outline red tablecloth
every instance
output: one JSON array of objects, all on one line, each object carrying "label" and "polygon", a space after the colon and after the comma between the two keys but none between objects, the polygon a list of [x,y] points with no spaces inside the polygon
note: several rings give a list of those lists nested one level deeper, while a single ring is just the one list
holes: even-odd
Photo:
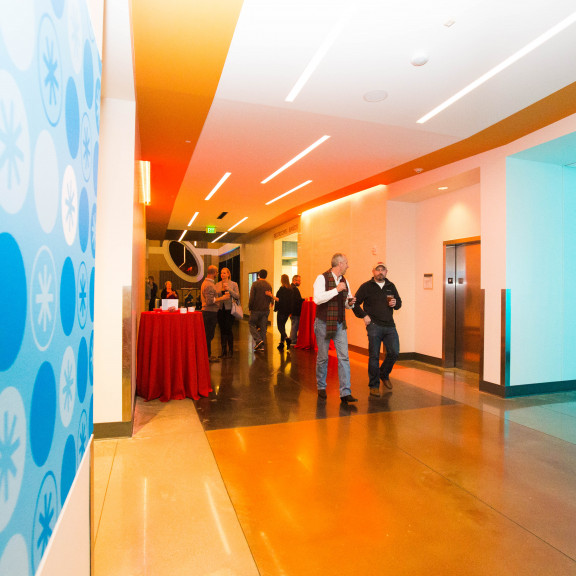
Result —
[{"label": "red tablecloth", "polygon": [[147,400],[158,398],[162,401],[189,398],[198,399],[202,396],[207,396],[211,390],[209,365],[203,320],[201,312],[196,312],[184,314],[172,312],[143,312],[141,316],[138,337],[137,362],[137,394]]},{"label": "red tablecloth", "polygon": [[299,325],[297,342],[295,347],[300,349],[313,350],[317,349],[316,339],[314,331],[314,324],[316,312],[316,304],[312,301],[307,300],[302,303],[302,307]]}]

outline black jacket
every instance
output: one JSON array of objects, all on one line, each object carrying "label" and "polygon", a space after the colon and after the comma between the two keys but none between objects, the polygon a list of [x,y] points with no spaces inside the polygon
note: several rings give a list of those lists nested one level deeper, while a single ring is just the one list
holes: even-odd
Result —
[{"label": "black jacket", "polygon": [[[373,278],[360,286],[355,295],[357,299],[353,309],[354,314],[359,318],[364,318],[367,314],[375,324],[382,326],[395,326],[393,318],[393,310],[397,310],[401,308],[402,302],[399,294],[394,284],[387,279],[385,279],[384,285],[381,289],[377,282]],[[396,300],[396,304],[393,309],[388,305],[387,294],[393,295]]]},{"label": "black jacket", "polygon": [[293,290],[282,285],[277,292],[276,297],[280,299],[276,302],[275,301],[274,311],[282,315],[287,316],[291,315],[292,308],[292,304]]},{"label": "black jacket", "polygon": [[302,304],[304,300],[301,296],[298,286],[291,284],[293,292],[292,297],[292,310],[291,312],[293,316],[300,316],[301,314]]}]

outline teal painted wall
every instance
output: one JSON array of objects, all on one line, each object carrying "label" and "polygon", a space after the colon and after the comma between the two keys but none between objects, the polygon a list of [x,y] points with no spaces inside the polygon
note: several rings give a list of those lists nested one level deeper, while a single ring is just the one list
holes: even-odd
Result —
[{"label": "teal painted wall", "polygon": [[[576,256],[576,229],[574,225],[576,213],[576,170],[551,162],[550,154],[546,156],[547,162],[538,162],[538,148],[531,151],[529,160],[518,155],[507,159],[507,209],[506,282],[511,294],[510,327],[511,331],[510,352],[510,385],[522,385],[571,380],[576,378],[576,362],[573,351],[576,345],[576,305],[573,297],[576,275],[574,260]],[[543,152],[550,152],[550,146],[544,145]]]},{"label": "teal painted wall", "polygon": [[564,263],[563,274],[563,292],[564,296],[563,305],[564,336],[563,347],[563,379],[568,380],[576,379],[576,171],[575,167],[565,166],[563,170],[564,180],[564,222],[563,229],[564,235],[563,258]]}]

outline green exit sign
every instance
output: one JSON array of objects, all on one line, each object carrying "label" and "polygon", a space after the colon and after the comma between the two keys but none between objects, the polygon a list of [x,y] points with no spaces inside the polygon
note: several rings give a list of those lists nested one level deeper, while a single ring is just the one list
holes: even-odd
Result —
[{"label": "green exit sign", "polygon": [[206,233],[210,234],[214,234],[216,232],[216,228],[212,226],[207,226],[206,229]]}]

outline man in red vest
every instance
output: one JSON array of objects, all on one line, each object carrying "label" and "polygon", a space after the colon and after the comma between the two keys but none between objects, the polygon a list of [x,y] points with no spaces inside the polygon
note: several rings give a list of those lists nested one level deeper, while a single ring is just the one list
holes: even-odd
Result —
[{"label": "man in red vest", "polygon": [[348,268],[348,262],[345,254],[335,253],[331,261],[331,269],[318,276],[314,283],[314,300],[317,305],[314,329],[318,348],[316,371],[318,394],[319,399],[326,399],[326,380],[328,365],[328,353],[330,340],[334,340],[338,361],[338,371],[341,401],[344,405],[358,400],[351,395],[350,382],[350,367],[348,353],[347,328],[345,317],[345,309],[353,307],[355,301],[344,274]]}]

